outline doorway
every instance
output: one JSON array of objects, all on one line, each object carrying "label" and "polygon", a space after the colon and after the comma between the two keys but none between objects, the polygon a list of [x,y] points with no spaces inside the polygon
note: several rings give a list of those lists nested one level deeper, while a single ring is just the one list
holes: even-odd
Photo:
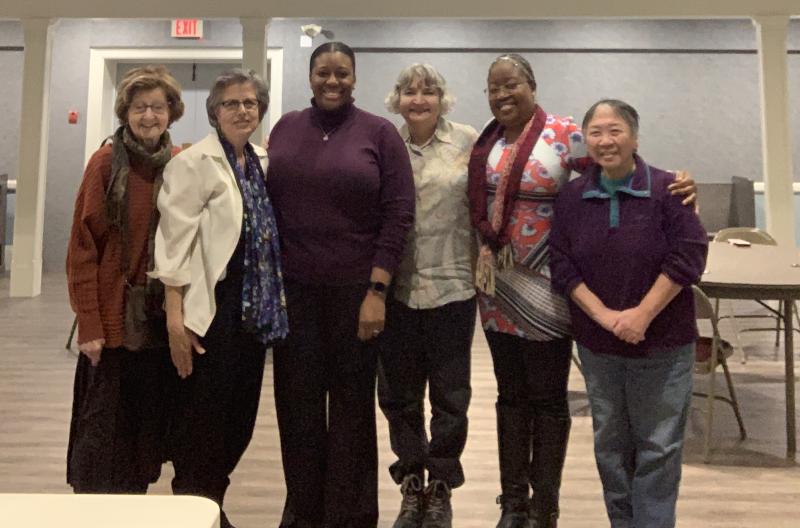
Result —
[{"label": "doorway", "polygon": [[[181,85],[181,97],[185,106],[183,116],[171,125],[169,132],[173,145],[185,147],[197,142],[213,131],[208,121],[205,103],[209,92],[217,76],[224,71],[233,67],[240,67],[241,63],[183,62],[172,63],[168,62],[162,62]],[[118,64],[116,86],[131,69],[147,65],[149,63],[125,63]]]},{"label": "doorway", "polygon": [[[224,69],[242,64],[242,49],[218,49],[214,48],[192,49],[179,48],[169,49],[108,48],[90,50],[89,82],[86,127],[85,164],[104,139],[113,133],[119,124],[113,110],[119,71],[126,71],[135,65],[150,64],[166,64],[171,71],[180,75],[188,74],[188,79],[192,78],[191,74],[192,66],[196,65],[195,77],[196,82],[184,85],[193,87],[196,83],[193,120],[187,114],[171,128],[171,135],[178,134],[173,140],[174,144],[193,142],[205,136],[210,129],[205,112],[205,98],[215,75]],[[282,89],[283,49],[267,49],[267,75],[270,86],[270,105],[263,124],[271,128],[280,118],[282,111]],[[200,86],[204,81],[208,83],[203,94]],[[197,129],[183,131],[180,127],[194,128],[196,123]],[[183,137],[194,138],[184,142]],[[187,124],[180,125],[185,119]]]}]

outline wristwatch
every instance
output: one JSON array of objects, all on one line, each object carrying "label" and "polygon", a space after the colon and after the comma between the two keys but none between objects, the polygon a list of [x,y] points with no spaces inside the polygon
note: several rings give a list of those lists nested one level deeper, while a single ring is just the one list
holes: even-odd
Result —
[{"label": "wristwatch", "polygon": [[386,283],[378,281],[370,281],[369,286],[369,290],[381,297],[385,298],[387,293],[388,287]]}]

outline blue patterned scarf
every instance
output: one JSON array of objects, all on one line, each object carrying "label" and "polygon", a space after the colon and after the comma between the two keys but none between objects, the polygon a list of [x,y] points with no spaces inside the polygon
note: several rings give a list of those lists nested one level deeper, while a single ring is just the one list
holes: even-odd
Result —
[{"label": "blue patterned scarf", "polygon": [[288,321],[279,254],[279,245],[276,223],[272,207],[266,192],[265,177],[258,157],[250,143],[246,144],[245,149],[246,171],[237,165],[234,147],[220,134],[219,138],[229,163],[235,174],[242,197],[244,208],[243,226],[245,241],[244,271],[242,297],[242,318],[245,328],[252,331],[262,343],[266,344],[285,337],[288,333]]}]

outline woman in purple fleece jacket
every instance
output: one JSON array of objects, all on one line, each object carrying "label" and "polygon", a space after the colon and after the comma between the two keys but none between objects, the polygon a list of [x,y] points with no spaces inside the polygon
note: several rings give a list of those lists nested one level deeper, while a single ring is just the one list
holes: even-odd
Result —
[{"label": "woman in purple fleece jacket", "polygon": [[569,183],[557,197],[550,240],[552,287],[569,297],[574,335],[578,346],[592,410],[596,460],[603,486],[605,502],[612,528],[644,527],[653,528],[673,527],[680,475],[684,428],[690,401],[696,332],[693,297],[690,285],[698,281],[704,269],[708,238],[695,213],[666,189],[674,176],[647,164],[638,156],[638,113],[629,105],[619,100],[601,100],[590,108],[581,127],[594,164],[585,174]]}]

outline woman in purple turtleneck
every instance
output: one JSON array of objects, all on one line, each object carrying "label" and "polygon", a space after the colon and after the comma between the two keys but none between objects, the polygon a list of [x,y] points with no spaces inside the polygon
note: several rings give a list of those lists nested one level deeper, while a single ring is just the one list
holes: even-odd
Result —
[{"label": "woman in purple turtleneck", "polygon": [[286,114],[274,127],[269,140],[268,191],[275,210],[280,237],[290,331],[289,337],[274,349],[274,387],[287,495],[281,527],[332,527],[374,528],[377,524],[377,449],[374,408],[376,351],[373,340],[383,331],[386,290],[402,256],[407,232],[413,222],[415,199],[412,171],[403,139],[389,121],[354,107],[352,94],[355,84],[355,57],[351,47],[333,41],[314,49],[310,62],[311,108]]}]

